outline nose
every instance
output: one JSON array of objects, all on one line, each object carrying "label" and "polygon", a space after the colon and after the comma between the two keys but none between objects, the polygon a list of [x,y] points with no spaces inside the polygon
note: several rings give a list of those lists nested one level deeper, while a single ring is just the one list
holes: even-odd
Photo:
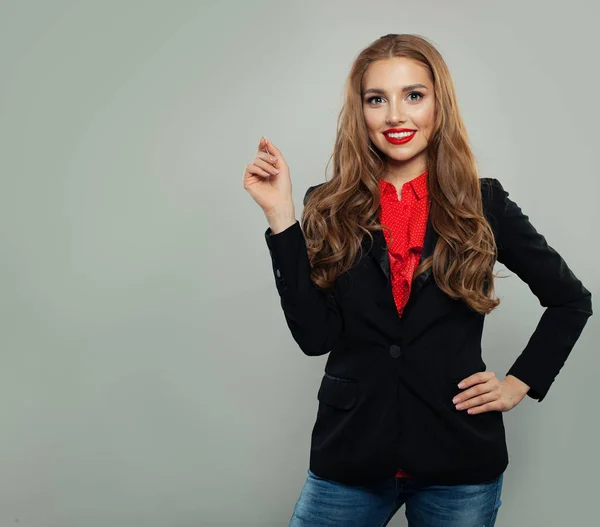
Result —
[{"label": "nose", "polygon": [[405,123],[407,119],[406,116],[397,105],[390,104],[388,108],[389,108],[386,118],[386,123],[391,126],[394,126],[400,123]]}]

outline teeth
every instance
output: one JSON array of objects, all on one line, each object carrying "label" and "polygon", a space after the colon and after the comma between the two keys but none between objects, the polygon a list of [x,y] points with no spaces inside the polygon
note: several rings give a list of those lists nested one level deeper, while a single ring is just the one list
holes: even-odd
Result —
[{"label": "teeth", "polygon": [[416,132],[412,131],[410,132],[393,133],[385,134],[388,136],[394,138],[402,138],[407,137],[415,133]]}]

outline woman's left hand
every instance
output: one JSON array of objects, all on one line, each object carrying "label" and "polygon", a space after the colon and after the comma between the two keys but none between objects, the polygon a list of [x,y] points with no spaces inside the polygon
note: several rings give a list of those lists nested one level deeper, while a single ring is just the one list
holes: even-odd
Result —
[{"label": "woman's left hand", "polygon": [[500,411],[505,412],[515,407],[526,395],[530,387],[512,374],[501,381],[496,377],[494,372],[484,371],[469,376],[459,383],[459,388],[464,390],[452,400],[458,410],[466,410],[470,414],[476,414],[489,411]]}]

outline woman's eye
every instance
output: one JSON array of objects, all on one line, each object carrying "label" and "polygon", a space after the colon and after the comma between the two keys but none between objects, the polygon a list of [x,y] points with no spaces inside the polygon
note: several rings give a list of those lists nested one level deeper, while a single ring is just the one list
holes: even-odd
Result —
[{"label": "woman's eye", "polygon": [[[423,94],[419,92],[411,92],[408,96],[410,101],[418,101],[423,98]],[[373,103],[375,99],[382,99],[382,97],[380,96],[374,96],[367,99],[368,104],[369,103]],[[414,95],[418,96],[418,98],[409,98]]]}]

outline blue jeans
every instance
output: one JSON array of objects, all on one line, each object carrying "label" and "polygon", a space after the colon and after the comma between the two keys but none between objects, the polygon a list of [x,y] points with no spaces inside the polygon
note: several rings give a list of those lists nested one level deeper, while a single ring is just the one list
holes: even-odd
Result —
[{"label": "blue jeans", "polygon": [[502,502],[500,498],[503,478],[503,474],[494,480],[479,484],[445,485],[437,485],[413,482],[412,478],[392,478],[374,486],[351,486],[318,477],[309,469],[308,476],[292,515],[289,527],[337,526],[378,527],[386,525],[402,505],[406,503],[405,512],[409,527],[493,527]]}]

